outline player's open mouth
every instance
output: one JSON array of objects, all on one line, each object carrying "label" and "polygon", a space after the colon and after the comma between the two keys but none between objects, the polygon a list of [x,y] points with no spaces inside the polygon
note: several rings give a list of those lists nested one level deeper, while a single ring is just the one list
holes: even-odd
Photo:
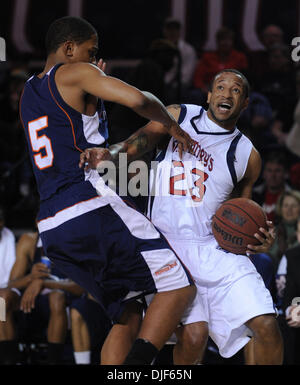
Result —
[{"label": "player's open mouth", "polygon": [[226,112],[231,110],[232,109],[232,105],[231,105],[228,103],[219,103],[218,105],[218,109],[222,112]]}]

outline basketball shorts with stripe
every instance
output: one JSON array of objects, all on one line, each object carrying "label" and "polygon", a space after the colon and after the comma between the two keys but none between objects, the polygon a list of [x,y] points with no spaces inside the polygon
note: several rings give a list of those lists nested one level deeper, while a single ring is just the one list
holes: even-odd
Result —
[{"label": "basketball shorts with stripe", "polygon": [[226,358],[233,356],[238,351],[248,342],[252,335],[251,330],[244,324],[250,319],[263,314],[276,314],[271,294],[265,286],[262,278],[249,258],[243,255],[238,255],[227,252],[219,248],[214,238],[204,243],[188,240],[172,239],[166,235],[171,245],[191,272],[197,288],[197,293],[193,302],[186,311],[182,321],[183,325],[201,321],[208,321],[209,334],[218,347],[221,355]]},{"label": "basketball shorts with stripe", "polygon": [[[177,289],[194,284],[189,273],[161,234],[145,216],[133,208],[128,206],[118,197],[113,197],[110,203],[103,206],[103,201],[100,196],[92,200],[78,203],[83,213],[66,221],[51,229],[42,228],[41,237],[44,249],[46,254],[61,272],[87,290],[104,308],[109,318],[115,321],[120,317],[126,300],[140,297],[150,293],[161,292]],[[85,205],[90,207],[85,210]]]}]

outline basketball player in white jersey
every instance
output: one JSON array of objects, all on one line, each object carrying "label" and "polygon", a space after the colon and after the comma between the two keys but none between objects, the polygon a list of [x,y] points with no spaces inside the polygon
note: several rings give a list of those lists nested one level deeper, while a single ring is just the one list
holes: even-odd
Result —
[{"label": "basketball player in white jersey", "polygon": [[[170,106],[168,110],[177,120],[180,125],[194,140],[194,146],[180,158],[177,149],[177,141],[169,138],[167,145],[157,156],[159,163],[156,172],[151,171],[150,184],[152,195],[149,200],[148,215],[152,221],[166,237],[171,245],[191,272],[197,286],[197,295],[178,328],[176,333],[178,341],[174,349],[174,364],[194,364],[201,361],[206,344],[208,331],[223,357],[230,357],[247,344],[252,336],[251,347],[255,364],[281,364],[283,357],[282,339],[275,316],[275,311],[271,297],[255,267],[247,256],[229,253],[219,247],[213,236],[211,226],[212,217],[221,204],[235,193],[242,197],[251,198],[252,187],[261,172],[261,158],[252,144],[236,127],[236,123],[241,113],[248,105],[249,84],[245,76],[235,70],[222,70],[214,79],[211,90],[208,94],[208,112],[199,106],[193,105]],[[127,151],[129,160],[133,160],[167,137],[162,125],[151,122],[126,141],[107,149],[88,150],[81,157],[80,166],[87,160],[90,167],[95,168],[101,159],[115,159],[118,152]],[[260,229],[261,234],[253,235],[262,243],[258,246],[248,245],[248,253],[262,253],[267,251],[273,242],[273,225],[269,222],[269,229]]]}]

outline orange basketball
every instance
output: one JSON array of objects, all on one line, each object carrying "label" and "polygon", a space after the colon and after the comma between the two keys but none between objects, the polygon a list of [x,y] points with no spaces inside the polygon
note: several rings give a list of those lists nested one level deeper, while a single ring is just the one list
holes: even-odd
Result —
[{"label": "orange basketball", "polygon": [[254,237],[254,233],[258,233],[263,236],[265,236],[259,231],[259,227],[268,228],[266,223],[267,219],[265,212],[262,209],[257,203],[249,199],[243,198],[236,198],[224,202],[216,212],[212,221],[212,230],[215,238],[220,246],[224,249],[235,254],[246,254],[247,244],[256,245],[260,244],[260,241]]}]

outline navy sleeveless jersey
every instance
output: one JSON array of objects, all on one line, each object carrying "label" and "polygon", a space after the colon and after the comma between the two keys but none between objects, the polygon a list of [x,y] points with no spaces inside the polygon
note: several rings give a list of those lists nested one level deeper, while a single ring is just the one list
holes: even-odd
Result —
[{"label": "navy sleeveless jersey", "polygon": [[[42,78],[33,75],[26,83],[20,102],[20,115],[24,128],[34,172],[40,197],[41,203],[51,199],[59,193],[70,188],[72,191],[63,198],[56,208],[61,209],[76,203],[81,195],[80,199],[87,199],[97,195],[84,170],[78,167],[81,152],[88,148],[96,146],[106,146],[108,135],[107,119],[103,101],[98,99],[97,110],[93,116],[84,115],[75,110],[66,103],[61,96],[56,86],[55,79],[55,73],[61,64],[57,64]],[[40,217],[54,213],[43,213]]]}]

